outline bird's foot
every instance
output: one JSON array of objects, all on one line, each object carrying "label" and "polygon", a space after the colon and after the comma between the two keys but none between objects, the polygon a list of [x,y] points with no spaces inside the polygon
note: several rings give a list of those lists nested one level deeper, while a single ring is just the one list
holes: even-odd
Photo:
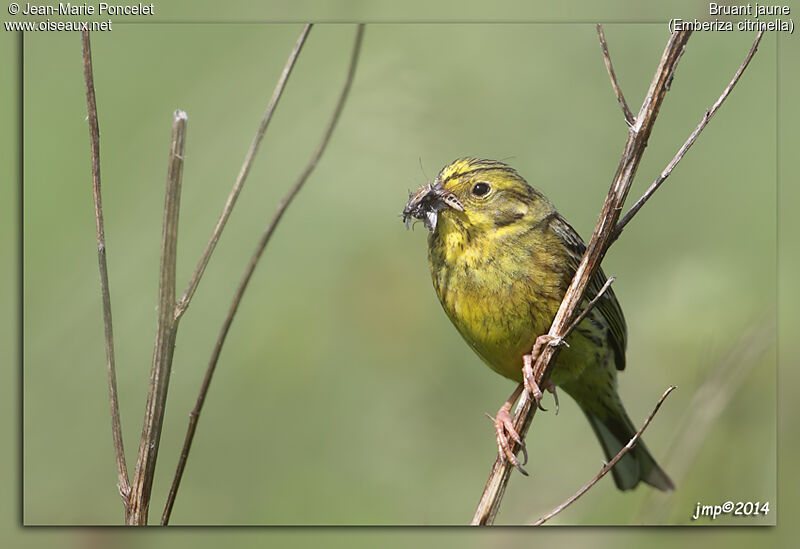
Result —
[{"label": "bird's foot", "polygon": [[[495,430],[499,456],[505,461],[509,462],[522,474],[528,476],[528,472],[521,466],[527,463],[528,457],[526,446],[514,427],[513,423],[513,419],[510,412],[511,407],[507,402],[497,411],[497,416],[493,418],[488,414],[486,415],[493,421]],[[523,453],[523,461],[521,465],[519,460],[512,449],[512,442],[518,444]]]},{"label": "bird's foot", "polygon": [[[563,338],[546,335],[538,336],[531,353],[523,357],[523,382],[525,389],[541,411],[547,411],[541,404],[544,395],[536,381],[533,366],[534,361],[539,355],[545,345],[555,346],[564,345],[568,345]],[[559,403],[555,385],[548,379],[544,388],[553,394],[556,408],[556,414],[558,414],[559,408]]]}]

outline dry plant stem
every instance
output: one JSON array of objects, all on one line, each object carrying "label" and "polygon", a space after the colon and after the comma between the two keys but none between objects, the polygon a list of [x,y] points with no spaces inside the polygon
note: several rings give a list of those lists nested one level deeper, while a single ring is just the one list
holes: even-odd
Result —
[{"label": "dry plant stem", "polygon": [[187,115],[182,111],[175,111],[174,115],[163,218],[157,331],[143,428],[129,503],[129,515],[126,522],[130,525],[146,525],[155,467],[159,446],[178,321],[175,315],[175,299],[178,223]]},{"label": "dry plant stem", "polygon": [[267,129],[277,105],[301,50],[311,29],[312,24],[305,24],[287,61],[246,156],[239,173],[227,199],[222,212],[213,230],[210,238],[190,278],[188,285],[175,308],[175,316],[180,317],[185,311],[197,287],[240,193],[250,170],[262,139]]},{"label": "dry plant stem", "polygon": [[583,310],[573,321],[564,333],[563,338],[566,339],[577,326],[578,326],[597,304],[601,298],[615,280],[615,276],[611,276],[606,281],[597,294],[587,305]]},{"label": "dry plant stem", "polygon": [[[623,153],[616,173],[591,239],[548,333],[555,340],[562,339],[566,329],[570,326],[583,298],[587,285],[599,267],[609,245],[623,204],[631,185],[662,103],[673,77],[675,69],[690,35],[690,31],[674,32],[670,37],[639,113],[630,129]],[[513,467],[498,455],[472,521],[472,525],[487,525],[493,523]],[[548,344],[536,359],[534,369],[537,386],[544,386],[560,347]],[[514,426],[523,439],[532,421],[535,411],[527,394],[523,394],[515,416]]]},{"label": "dry plant stem", "polygon": [[85,29],[82,33],[82,51],[91,147],[93,191],[96,227],[96,235],[103,315],[107,371],[113,441],[117,465],[118,481],[118,488],[127,509],[127,498],[130,492],[130,487],[124,451],[119,410],[117,384],[116,379],[111,306],[107,266],[101,193],[99,128],[93,76],[89,32]]},{"label": "dry plant stem", "polygon": [[316,166],[326,147],[341,115],[354,78],[364,31],[364,24],[359,24],[357,30],[346,80],[333,114],[321,141],[304,170],[295,183],[279,203],[267,228],[263,234],[250,260],[237,288],[211,355],[195,405],[189,415],[189,422],[183,447],[161,520],[162,526],[168,523],[186,464],[201,411],[227,335],[246,289],[260,258],[283,215]]},{"label": "dry plant stem", "polygon": [[621,458],[633,448],[660,408],[666,398],[677,386],[670,386],[662,395],[653,410],[645,421],[641,428],[637,431],[627,444],[602,468],[598,474],[573,495],[561,504],[532,524],[534,526],[539,526],[559,513],[579,498],[593,486],[612,469]]},{"label": "dry plant stem", "polygon": [[[665,93],[669,89],[675,68],[689,36],[689,32],[672,34],[654,79],[630,133],[619,167],[591,241],[550,330],[550,335],[556,337],[564,318],[574,314],[575,301],[579,302],[586,284],[593,274],[608,248],[619,235],[623,227],[638,211],[680,160],[735,85],[756,51],[762,32],[757,35],[755,43],[729,85],[684,146],[665,171],[665,176],[651,187],[618,225],[617,220],[634,175]],[[473,520],[473,524],[492,524],[511,471],[497,459]],[[514,423],[523,439],[536,409],[531,409],[530,401],[523,394]],[[558,347],[548,346],[538,358],[535,367],[537,381],[547,379],[554,358],[558,352]]]},{"label": "dry plant stem", "polygon": [[[714,369],[697,388],[689,404],[684,407],[684,414],[662,459],[663,464],[676,485],[680,485],[681,479],[685,476],[707,439],[709,433],[747,380],[750,373],[776,344],[775,317],[771,317],[758,323],[740,335],[735,343],[717,363]],[[655,491],[649,491],[647,498],[640,506],[639,523],[661,523],[661,517],[667,508],[656,502]]]},{"label": "dry plant stem", "polygon": [[687,140],[659,176],[619,222],[615,230],[612,242],[617,239],[626,225],[668,177],[692,145],[713,116],[734,88],[756,52],[764,31],[759,31],[751,48],[737,71],[728,85],[711,108],[705,112],[703,118]]},{"label": "dry plant stem", "polygon": [[629,127],[635,123],[633,115],[628,106],[618,82],[609,53],[602,25],[597,24],[596,27],[602,50],[605,65],[610,78],[613,90],[622,109],[626,121]]}]

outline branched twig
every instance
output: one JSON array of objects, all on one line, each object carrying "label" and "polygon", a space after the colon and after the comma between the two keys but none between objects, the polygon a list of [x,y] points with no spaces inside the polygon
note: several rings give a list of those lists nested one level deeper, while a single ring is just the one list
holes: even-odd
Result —
[{"label": "branched twig", "polygon": [[[585,253],[548,333],[556,341],[562,340],[564,332],[581,301],[587,285],[598,268],[607,250],[619,234],[622,228],[639,210],[641,206],[658,187],[658,184],[636,204],[621,223],[617,223],[621,209],[631,185],[665,95],[671,84],[675,69],[682,54],[691,31],[680,31],[671,35],[643,104],[631,127],[622,157],[599,219]],[[493,523],[512,469],[511,465],[498,455],[472,522],[476,525]],[[668,175],[705,126],[713,113],[717,110],[730,92],[749,63],[761,38],[760,32],[753,46],[732,81],[695,131],[665,172]],[[547,345],[536,359],[534,369],[536,382],[540,387],[549,376],[559,350],[557,345]],[[527,394],[523,394],[514,419],[514,426],[523,440],[533,418],[535,410]]]},{"label": "branched twig", "polygon": [[633,126],[635,122],[633,115],[628,106],[618,82],[609,53],[602,25],[597,24],[596,27],[602,50],[605,65],[610,78],[613,90],[622,109],[626,121],[629,127]]},{"label": "branched twig", "polygon": [[118,481],[118,488],[125,504],[127,516],[128,506],[127,499],[130,492],[130,487],[124,451],[119,410],[115,363],[110,295],[107,266],[101,193],[99,128],[92,67],[91,49],[88,30],[82,30],[82,53],[90,135],[94,206],[95,210],[96,234],[103,314],[107,371],[113,440],[117,465]]},{"label": "branched twig", "polygon": [[177,253],[178,219],[185,143],[186,112],[175,110],[173,122],[163,221],[159,289],[158,321],[153,360],[149,384],[144,423],[129,502],[128,525],[146,525],[155,467],[159,446],[178,321],[175,315],[175,276]]},{"label": "branched twig", "polygon": [[642,196],[618,223],[612,238],[612,242],[618,238],[623,229],[644,204],[655,192],[670,174],[678,163],[693,144],[702,131],[733,89],[756,52],[764,31],[759,31],[753,44],[743,62],[728,85],[710,109],[706,111],[699,124],[656,180],[650,186]]},{"label": "branched twig", "polygon": [[195,405],[189,416],[189,423],[183,447],[161,520],[162,525],[168,524],[175,498],[177,494],[191,447],[197,424],[225,340],[244,293],[260,258],[285,211],[304,184],[316,166],[327,145],[341,114],[354,78],[365,25],[359,24],[357,30],[346,80],[334,112],[321,141],[304,170],[295,183],[279,203],[267,228],[262,236],[238,286],[214,347]]},{"label": "branched twig", "polygon": [[[189,304],[231,213],[253,163],[260,144],[312,25],[305,24],[287,61],[235,182],[216,225],[181,298],[175,302],[175,247],[177,239],[177,208],[180,190],[180,172],[183,155],[183,138],[180,139],[181,152],[171,155],[170,174],[173,175],[173,161],[179,158],[177,186],[168,186],[165,206],[164,237],[162,252],[159,321],[148,399],[136,473],[134,479],[129,524],[146,524],[154,470],[157,455],[176,333],[179,321]],[[173,135],[173,146],[177,143]]]},{"label": "branched twig", "polygon": [[222,212],[213,230],[210,238],[203,252],[184,292],[176,306],[174,314],[177,319],[184,313],[196,289],[235,204],[244,184],[252,165],[260,144],[301,50],[311,29],[312,24],[305,24],[287,61],[256,133],[234,184],[227,199]]},{"label": "branched twig", "polygon": [[605,475],[612,469],[621,458],[633,448],[660,408],[665,399],[677,386],[670,386],[662,395],[653,410],[645,421],[641,428],[637,431],[627,444],[601,469],[599,473],[573,495],[551,511],[532,524],[534,526],[539,526],[559,513],[578,499],[601,479]]},{"label": "branched twig", "polygon": [[[560,341],[582,302],[585,289],[597,270],[607,250],[623,204],[631,185],[665,95],[672,80],[674,72],[691,32],[682,30],[671,35],[644,101],[634,124],[630,129],[622,157],[591,239],[548,333],[556,341]],[[492,524],[497,512],[512,469],[510,463],[498,455],[475,514],[472,521],[473,525]],[[560,347],[555,345],[547,345],[537,357],[534,367],[535,380],[538,386],[544,386]],[[523,439],[536,412],[527,394],[523,393],[514,421],[515,429]]]}]

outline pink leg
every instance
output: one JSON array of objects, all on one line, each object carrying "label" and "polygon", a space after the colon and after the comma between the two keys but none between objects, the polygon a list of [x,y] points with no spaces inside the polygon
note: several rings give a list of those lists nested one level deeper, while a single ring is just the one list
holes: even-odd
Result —
[{"label": "pink leg", "polygon": [[522,392],[524,388],[524,384],[519,384],[518,386],[498,411],[496,418],[491,418],[494,423],[499,454],[502,458],[506,460],[516,467],[521,473],[527,476],[528,474],[522,467],[512,448],[511,440],[520,446],[523,453],[524,459],[523,464],[527,463],[528,457],[526,446],[515,429],[513,423],[513,419],[511,415],[511,408]]},{"label": "pink leg", "polygon": [[[537,338],[531,353],[523,357],[523,384],[525,389],[536,403],[538,408],[543,411],[547,411],[540,405],[544,395],[536,382],[533,367],[533,362],[539,355],[545,345],[556,345],[567,344],[563,339],[554,337],[549,335],[542,335]],[[554,395],[557,415],[559,408],[558,397],[555,387],[548,378],[545,388]]]}]

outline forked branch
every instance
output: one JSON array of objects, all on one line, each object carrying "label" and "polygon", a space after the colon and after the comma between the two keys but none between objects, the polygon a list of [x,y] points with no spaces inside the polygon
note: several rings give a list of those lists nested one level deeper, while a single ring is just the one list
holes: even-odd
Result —
[{"label": "forked branch", "polygon": [[284,213],[304,184],[316,166],[324,151],[337,124],[349,93],[354,78],[365,26],[361,23],[357,28],[346,79],[333,114],[327,126],[322,139],[305,168],[295,183],[279,203],[248,264],[237,288],[215,344],[195,405],[189,415],[189,422],[182,450],[161,520],[162,525],[168,524],[172,510],[195,434],[198,422],[225,340],[249,282],[262,255]]},{"label": "forked branch", "polygon": [[[556,341],[560,341],[577,312],[588,284],[599,267],[607,249],[610,237],[615,225],[637,169],[662,102],[689,37],[691,31],[675,32],[670,37],[639,113],[630,129],[622,157],[591,239],[548,333]],[[511,472],[511,465],[498,455],[472,522],[473,525],[492,524],[496,515]],[[541,387],[547,379],[560,347],[548,344],[539,354],[534,365],[535,382]],[[527,394],[523,393],[514,421],[514,427],[523,439],[532,421],[536,407],[532,406]]]},{"label": "forked branch", "polygon": [[711,108],[706,111],[698,125],[666,167],[640,198],[617,224],[612,239],[612,243],[618,238],[624,228],[633,217],[649,199],[667,178],[689,149],[736,85],[756,52],[764,31],[759,31],[754,42],[745,59],[726,88]]},{"label": "forked branch", "polygon": [[175,316],[175,296],[178,225],[187,115],[179,110],[174,113],[165,197],[162,231],[157,330],[143,428],[129,502],[128,525],[146,525],[156,462],[159,448],[175,342],[178,320]]},{"label": "forked branch", "polygon": [[[598,269],[605,254],[625,224],[638,212],[642,205],[655,191],[666,176],[642,198],[619,225],[619,216],[634,178],[665,95],[668,90],[691,31],[681,31],[671,34],[653,79],[638,114],[633,120],[619,165],[591,239],[548,333],[554,341],[561,341],[576,315],[588,284]],[[499,455],[495,462],[473,519],[472,525],[492,524],[497,512],[513,466]],[[761,37],[759,33],[753,46],[731,82],[715,105],[706,115],[703,120],[665,172],[667,176],[691,145],[710,119],[710,113],[715,112],[733,88],[755,52]],[[560,349],[558,345],[546,345],[535,359],[534,370],[536,385],[545,386]],[[536,408],[524,392],[514,419],[514,427],[523,439],[532,421]],[[611,66],[602,28],[598,26],[598,32],[603,48],[607,66]],[[612,69],[608,70],[619,100],[622,96]],[[623,108],[627,122],[628,117]],[[516,444],[514,450],[519,451]]]},{"label": "forked branch", "polygon": [[[311,27],[308,23],[303,28],[275,89],[222,212],[182,297],[176,301],[176,271],[178,221],[185,141],[186,113],[175,111],[165,198],[160,267],[158,323],[144,422],[133,482],[129,483],[122,441],[118,407],[110,305],[100,189],[99,152],[99,137],[88,31],[82,34],[83,62],[90,127],[94,198],[106,344],[113,436],[118,469],[119,489],[125,503],[126,525],[146,525],[166,402],[168,385],[178,324],[195,291],[243,186],[268,125]],[[342,111],[353,80],[365,25],[359,25],[345,86],[320,144],[299,179],[280,203],[241,282],[216,346],[190,425],[190,432],[162,519],[164,525],[168,520],[200,409],[226,334],[250,277],[260,256],[284,213],[315,167],[327,145]]]},{"label": "forked branch", "polygon": [[141,439],[128,507],[126,522],[131,525],[143,525],[147,523],[151,492],[161,434],[176,335],[180,319],[185,311],[200,280],[243,186],[267,127],[293,67],[312,25],[307,24],[303,28],[275,89],[235,183],[209,241],[191,277],[184,295],[176,303],[176,290],[175,270],[177,250],[177,229],[184,150],[186,114],[181,111],[175,113],[164,214],[159,292],[159,314],[153,362],[148,390],[148,395]]}]

